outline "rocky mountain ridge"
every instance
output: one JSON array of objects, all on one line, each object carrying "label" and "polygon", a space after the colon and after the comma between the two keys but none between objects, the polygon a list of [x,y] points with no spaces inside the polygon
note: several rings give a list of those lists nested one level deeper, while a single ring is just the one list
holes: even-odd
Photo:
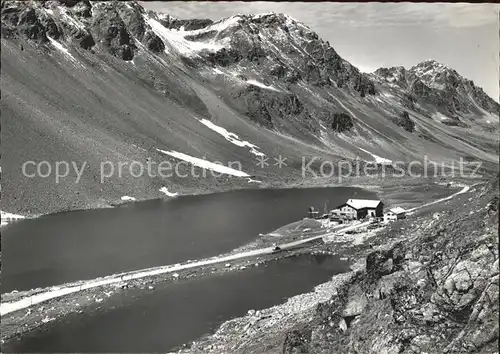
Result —
[{"label": "rocky mountain ridge", "polygon": [[[51,39],[75,43],[88,50],[97,46],[124,60],[132,60],[137,49],[136,40],[157,54],[165,49],[168,38],[160,38],[156,24],[160,24],[167,30],[174,32],[188,43],[201,44],[199,48],[189,48],[180,54],[191,58],[194,53],[210,64],[224,67],[257,66],[268,68],[264,73],[266,82],[270,83],[282,80],[286,83],[295,83],[302,79],[313,85],[325,86],[334,85],[339,88],[346,86],[363,96],[367,94],[372,95],[376,93],[374,82],[369,75],[363,73],[339,56],[332,47],[307,26],[284,14],[270,13],[255,15],[235,15],[215,22],[209,19],[180,20],[169,15],[147,11],[135,2],[56,0],[43,2],[2,0],[2,31],[5,38],[17,34],[46,44]],[[471,105],[475,104],[489,112],[497,114],[500,106],[471,81],[462,77],[454,70],[433,60],[426,60],[414,66],[408,70],[402,67],[380,68],[373,75],[406,91],[413,101],[423,98],[444,106],[452,112],[468,112]]]},{"label": "rocky mountain ridge", "polygon": [[499,109],[499,104],[490,97],[479,87],[475,86],[474,82],[463,77],[459,73],[443,64],[439,63],[434,60],[427,60],[413,66],[408,70],[403,67],[381,68],[376,70],[373,74],[391,84],[396,85],[405,91],[414,99],[422,98],[437,105],[445,107],[451,114],[459,112],[470,113],[472,106],[478,106],[491,113],[497,113]]},{"label": "rocky mountain ridge", "polygon": [[[307,26],[284,14],[270,13],[255,15],[237,15],[215,22],[209,19],[180,20],[167,14],[157,14],[145,10],[135,2],[69,1],[47,1],[38,3],[34,1],[12,1],[2,0],[3,30],[5,37],[16,33],[47,44],[49,37],[56,40],[62,38],[88,49],[100,44],[112,54],[126,60],[132,60],[136,39],[153,51],[158,52],[164,49],[165,45],[148,23],[147,17],[152,17],[167,29],[181,31],[185,39],[192,42],[207,41],[220,44],[220,50],[203,52],[199,54],[213,64],[227,66],[244,61],[243,66],[253,62],[259,65],[269,64],[268,76],[272,81],[286,76],[287,82],[295,82],[303,77],[313,84],[322,85],[334,84],[341,88],[346,84],[362,95],[375,93],[374,83],[369,77],[341,58],[332,47]],[[462,102],[472,100],[487,111],[497,113],[500,106],[471,81],[462,77],[454,70],[434,60],[426,60],[407,70],[403,67],[381,68],[373,72],[376,76],[407,91],[416,98],[433,98],[455,110],[468,112],[468,104]],[[270,63],[263,63],[269,55]]]}]

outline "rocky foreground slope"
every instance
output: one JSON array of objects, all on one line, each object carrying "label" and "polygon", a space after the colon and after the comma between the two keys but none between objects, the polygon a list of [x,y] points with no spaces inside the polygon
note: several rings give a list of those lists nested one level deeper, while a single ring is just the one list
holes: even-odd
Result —
[{"label": "rocky foreground slope", "polygon": [[497,353],[499,333],[498,320],[499,313],[498,212],[498,178],[488,184],[482,184],[438,207],[423,210],[405,221],[397,223],[371,240],[373,249],[357,249],[356,254],[369,253],[357,271],[333,277],[332,281],[317,288],[315,293],[301,295],[290,299],[285,304],[269,309],[249,312],[248,316],[227,322],[213,335],[194,343],[185,353],[381,353]]},{"label": "rocky foreground slope", "polygon": [[[409,161],[427,156],[428,160],[449,165],[461,159],[482,162],[485,173],[498,171],[498,104],[472,83],[450,68],[432,61],[426,61],[408,70],[403,68],[381,69],[372,74],[363,73],[344,59],[310,27],[283,14],[236,15],[216,22],[206,19],[178,20],[170,15],[148,11],[133,1],[11,1],[1,0],[2,36],[2,210],[23,214],[33,214],[80,208],[106,206],[119,202],[123,196],[139,199],[258,186],[285,185],[313,178],[302,173],[303,161],[317,158],[311,168],[318,172],[322,162],[355,161],[382,162]],[[193,157],[226,166],[232,163],[241,174],[226,170],[219,176],[201,172],[207,165],[199,162],[193,174]],[[36,164],[47,161],[36,178],[22,174],[23,163],[32,161]],[[161,162],[183,163],[173,175],[159,173],[157,165]],[[63,178],[54,178],[57,161],[67,162],[59,168]],[[274,159],[282,155],[286,160],[286,166],[277,166]],[[28,175],[36,175],[36,165],[27,165]],[[147,162],[155,162],[152,173],[145,173]],[[256,164],[261,157],[268,158],[268,165]],[[337,177],[340,170],[323,170]]]}]

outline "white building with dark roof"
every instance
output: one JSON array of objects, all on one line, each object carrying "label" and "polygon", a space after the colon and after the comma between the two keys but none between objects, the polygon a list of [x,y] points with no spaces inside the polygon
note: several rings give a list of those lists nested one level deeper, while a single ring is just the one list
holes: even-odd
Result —
[{"label": "white building with dark roof", "polygon": [[406,210],[400,207],[390,208],[385,214],[384,212],[384,222],[388,223],[389,222],[398,220],[406,218]]},{"label": "white building with dark roof", "polygon": [[334,209],[330,213],[332,218],[359,219],[367,217],[383,217],[383,203],[379,200],[357,199],[349,199],[348,201]]}]

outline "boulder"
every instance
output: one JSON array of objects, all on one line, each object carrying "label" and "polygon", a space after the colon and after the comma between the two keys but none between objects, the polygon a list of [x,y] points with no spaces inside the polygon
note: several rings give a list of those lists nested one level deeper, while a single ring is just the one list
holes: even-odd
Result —
[{"label": "boulder", "polygon": [[344,308],[342,315],[343,317],[347,317],[356,316],[360,315],[368,303],[368,299],[364,293],[360,293],[349,297],[348,302]]}]

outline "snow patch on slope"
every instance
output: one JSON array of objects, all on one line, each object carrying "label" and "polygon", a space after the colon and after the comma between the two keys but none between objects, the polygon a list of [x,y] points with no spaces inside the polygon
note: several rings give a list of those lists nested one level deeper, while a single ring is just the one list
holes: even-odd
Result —
[{"label": "snow patch on slope", "polygon": [[69,52],[67,48],[66,48],[60,43],[54,39],[49,36],[47,36],[51,44],[65,56],[68,57],[71,61],[76,62],[77,62],[76,58]]},{"label": "snow patch on slope", "polygon": [[392,164],[392,160],[387,159],[374,154],[369,151],[359,147],[356,147],[359,149],[363,151],[368,154],[369,154],[374,158],[376,163],[385,164]]},{"label": "snow patch on slope", "polygon": [[188,32],[191,34],[195,34],[204,33],[210,31],[217,31],[219,32],[235,26],[240,22],[242,18],[238,15],[234,15],[234,16],[229,17],[216,22],[211,25],[201,29],[190,31]]},{"label": "snow patch on slope", "polygon": [[266,156],[262,152],[258,151],[259,147],[247,141],[242,141],[239,136],[234,133],[230,132],[224,128],[216,125],[210,121],[206,119],[201,119],[200,122],[212,130],[220,134],[227,140],[233,144],[240,147],[248,147],[251,153],[257,156]]},{"label": "snow patch on slope", "polygon": [[169,192],[169,190],[165,187],[163,187],[159,189],[159,191],[170,197],[174,197],[178,195],[178,193],[173,192]]},{"label": "snow patch on slope", "polygon": [[155,149],[162,153],[176,158],[187,162],[195,166],[205,169],[212,170],[212,171],[230,175],[238,177],[249,177],[251,176],[242,171],[227,167],[217,163],[210,162],[206,160],[198,158],[182,153],[171,150],[172,151],[167,151],[159,149]]},{"label": "snow patch on slope", "polygon": [[20,220],[25,219],[25,217],[21,215],[0,211],[1,222],[1,226],[7,225],[10,221]]},{"label": "snow patch on slope", "polygon": [[251,85],[257,86],[265,89],[277,92],[282,92],[276,88],[272,86],[269,86],[256,80],[247,80],[246,82]]},{"label": "snow patch on slope", "polygon": [[[232,27],[237,26],[242,19],[241,15],[233,15],[233,16],[222,19],[208,26],[195,30],[190,30],[186,31],[183,25],[179,30],[171,30],[167,29],[167,31],[176,32],[181,33],[185,35],[196,35],[204,33],[216,31],[216,32],[220,32]],[[162,13],[158,13],[157,16],[160,20],[165,20],[172,19],[175,18],[167,14]]]},{"label": "snow patch on slope", "polygon": [[[262,88],[268,90],[278,92],[284,92],[271,85],[266,85],[266,84],[254,79],[244,80],[246,79],[241,79],[238,72],[233,71],[228,73],[233,76],[236,80],[244,82],[248,84]],[[224,74],[225,73],[218,69],[214,69],[214,71],[220,74]]]},{"label": "snow patch on slope", "polygon": [[21,215],[17,214],[10,213],[8,212],[0,211],[0,215],[2,219],[24,219],[25,217]]},{"label": "snow patch on slope", "polygon": [[128,196],[122,196],[121,199],[123,201],[136,201],[136,198]]},{"label": "snow patch on slope", "polygon": [[185,39],[183,36],[193,34],[194,31],[174,30],[168,29],[156,20],[144,15],[145,22],[150,25],[155,34],[159,36],[165,43],[165,52],[169,53],[167,47],[185,56],[191,56],[195,55],[202,50],[206,50],[217,51],[225,47],[212,41],[207,42],[197,41],[190,41]]},{"label": "snow patch on slope", "polygon": [[247,179],[248,183],[258,183],[258,184],[262,183],[262,181],[253,179],[251,178],[249,178]]},{"label": "snow patch on slope", "polygon": [[432,115],[432,117],[436,117],[437,118],[441,121],[445,120],[449,120],[452,119],[448,117],[439,112],[436,112],[436,113]]}]

